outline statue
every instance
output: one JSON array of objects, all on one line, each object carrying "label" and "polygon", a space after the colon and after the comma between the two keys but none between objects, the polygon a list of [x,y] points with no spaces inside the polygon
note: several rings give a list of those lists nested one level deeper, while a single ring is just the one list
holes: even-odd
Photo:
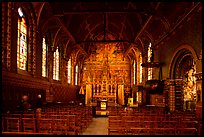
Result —
[{"label": "statue", "polygon": [[189,100],[194,101],[194,96],[196,96],[196,90],[195,81],[194,74],[194,70],[192,67],[186,74],[186,79],[187,77],[186,82],[186,84],[184,88],[184,100]]}]

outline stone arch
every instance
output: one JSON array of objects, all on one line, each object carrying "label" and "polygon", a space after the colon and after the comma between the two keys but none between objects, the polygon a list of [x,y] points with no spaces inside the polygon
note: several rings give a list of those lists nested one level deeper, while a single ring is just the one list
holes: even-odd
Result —
[{"label": "stone arch", "polygon": [[183,59],[188,56],[189,56],[189,59],[191,56],[194,62],[198,59],[198,57],[195,51],[190,45],[185,44],[180,46],[174,51],[172,58],[170,62],[169,71],[168,70],[169,74],[168,75],[170,79],[174,78],[175,73],[174,75],[174,73],[177,66],[180,61],[181,64],[182,59]]},{"label": "stone arch", "polygon": [[[183,109],[186,110],[191,109],[191,110],[195,109],[196,97],[196,83],[195,79],[196,69],[196,63],[195,63],[198,59],[198,57],[195,51],[190,45],[185,44],[180,46],[175,50],[172,59],[170,63],[169,70],[169,78],[172,79],[177,79],[177,78],[181,79],[182,83],[183,83],[182,88],[182,97],[181,101],[183,101]],[[191,102],[190,104],[188,103]]]}]

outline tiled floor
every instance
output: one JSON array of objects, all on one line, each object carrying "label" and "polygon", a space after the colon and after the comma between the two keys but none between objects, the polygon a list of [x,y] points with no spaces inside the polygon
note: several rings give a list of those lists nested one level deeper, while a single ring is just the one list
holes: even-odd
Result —
[{"label": "tiled floor", "polygon": [[88,128],[84,130],[84,132],[80,135],[108,135],[108,117],[97,117],[92,119],[94,120],[89,124]]}]

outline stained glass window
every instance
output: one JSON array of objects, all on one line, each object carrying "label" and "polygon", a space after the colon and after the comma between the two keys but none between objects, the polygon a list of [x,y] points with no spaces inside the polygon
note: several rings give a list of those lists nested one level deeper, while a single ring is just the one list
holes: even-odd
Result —
[{"label": "stained glass window", "polygon": [[[147,62],[151,62],[152,52],[151,44],[150,42],[148,49],[148,57]],[[152,79],[152,68],[148,68],[148,80]]]},{"label": "stained glass window", "polygon": [[136,82],[136,66],[135,61],[134,59],[133,66],[133,83],[135,86]]},{"label": "stained glass window", "polygon": [[136,92],[136,101],[139,103],[143,102],[142,101],[142,93],[140,92]]},{"label": "stained glass window", "polygon": [[42,47],[42,75],[43,77],[47,77],[47,45],[45,39],[46,38],[43,38]]},{"label": "stained glass window", "polygon": [[78,65],[76,65],[75,70],[75,85],[79,84],[78,83]]},{"label": "stained glass window", "polygon": [[18,33],[17,48],[17,68],[19,69],[26,70],[27,62],[27,29],[26,20],[23,13],[21,8],[19,8],[18,11],[19,15],[18,20]]},{"label": "stained glass window", "polygon": [[137,91],[136,93],[136,102],[140,101],[139,100],[139,95]]},{"label": "stained glass window", "polygon": [[142,83],[142,56],[140,52],[139,58],[139,62],[140,68],[139,69],[140,71],[139,76],[140,74],[139,79],[139,83]]},{"label": "stained glass window", "polygon": [[58,46],[56,50],[54,53],[53,66],[53,79],[58,80],[59,80],[59,55]]},{"label": "stained glass window", "polygon": [[67,79],[68,77],[68,82],[70,85],[71,81],[71,57],[68,62],[68,67],[67,65],[68,70],[68,74]]}]

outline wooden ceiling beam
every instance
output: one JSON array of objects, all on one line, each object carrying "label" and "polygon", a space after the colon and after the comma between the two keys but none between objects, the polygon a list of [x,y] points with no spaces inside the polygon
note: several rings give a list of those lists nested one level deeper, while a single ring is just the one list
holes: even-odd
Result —
[{"label": "wooden ceiling beam", "polygon": [[120,14],[135,13],[141,13],[146,11],[142,9],[124,9],[122,10],[103,10],[105,11],[101,10],[78,10],[66,11],[62,13],[54,13],[55,16],[63,16],[67,15],[80,14],[105,14],[103,13],[110,14],[108,13],[115,14]]},{"label": "wooden ceiling beam", "polygon": [[[146,22],[136,36],[134,40],[135,42],[141,34],[146,28],[147,26],[150,22],[153,16],[154,15],[150,15]],[[157,10],[160,4],[161,3],[157,3],[157,6],[156,4],[155,10]]]}]

